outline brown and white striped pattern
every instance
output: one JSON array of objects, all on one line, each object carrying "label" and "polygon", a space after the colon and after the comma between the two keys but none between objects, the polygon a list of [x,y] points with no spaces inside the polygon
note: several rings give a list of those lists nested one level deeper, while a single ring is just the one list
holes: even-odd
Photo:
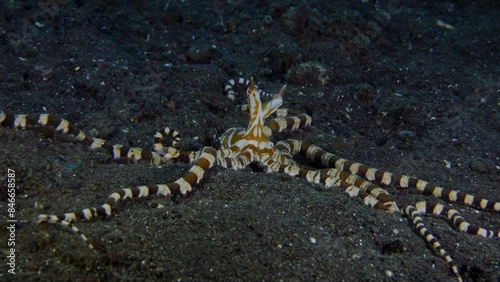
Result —
[{"label": "brown and white striped pattern", "polygon": [[194,165],[183,176],[174,182],[165,184],[147,185],[129,188],[125,188],[111,194],[103,205],[98,207],[87,208],[78,212],[72,212],[59,215],[54,215],[40,214],[37,218],[37,223],[44,223],[59,224],[65,227],[69,227],[81,237],[88,244],[91,249],[94,249],[93,245],[89,243],[88,238],[73,225],[73,222],[84,220],[91,220],[97,217],[107,217],[112,215],[112,207],[120,200],[139,198],[149,196],[166,196],[185,195],[192,190],[192,186],[199,183],[203,177],[206,170],[210,169],[215,164],[217,152],[213,147],[204,147]]},{"label": "brown and white striped pattern", "polygon": [[[269,121],[266,125],[272,133],[280,132],[284,130],[293,130],[310,125],[312,120],[311,116],[308,115],[300,111],[293,109],[281,108],[277,108],[274,112],[277,117]],[[229,99],[234,100],[236,93],[234,89],[234,85],[243,85],[248,87],[252,81],[244,78],[230,79],[225,85],[224,91]],[[260,98],[271,98],[274,96],[267,92],[262,91],[258,89],[257,85],[254,84],[254,88],[259,94]],[[248,113],[249,111],[249,104],[245,104],[241,106],[241,111]],[[265,133],[269,132],[267,128]],[[269,133],[268,137],[271,135]]]},{"label": "brown and white striped pattern", "polygon": [[[269,173],[278,171],[281,164],[295,164],[288,152],[276,150],[273,143],[269,139],[272,133],[282,131],[286,129],[293,130],[310,125],[312,119],[309,115],[301,113],[296,116],[285,116],[290,112],[294,112],[294,110],[281,110],[277,108],[281,107],[285,86],[268,101],[262,103],[261,94],[270,95],[258,89],[253,80],[247,80],[240,78],[237,83],[248,85],[247,93],[248,111],[250,119],[249,124],[246,130],[242,128],[231,128],[222,135],[220,139],[221,148],[220,153],[221,157],[229,158],[240,155],[242,153],[248,154],[246,162],[258,161],[268,168]],[[236,84],[236,80],[230,80],[225,89],[229,97],[234,97],[234,91],[232,87]],[[265,124],[265,119],[273,113],[277,113],[278,117]],[[221,165],[226,166],[223,160],[221,160]]]},{"label": "brown and white striped pattern", "polygon": [[[439,187],[417,178],[404,175],[399,175],[383,171],[355,162],[341,158],[318,147],[299,140],[290,139],[277,143],[276,147],[281,150],[288,151],[293,155],[300,154],[312,161],[316,161],[326,167],[334,168],[329,171],[322,170],[315,172],[301,172],[310,174],[305,178],[311,182],[322,183],[327,186],[328,175],[332,175],[336,181],[334,185],[344,188],[348,192],[347,184],[352,184],[368,193],[358,195],[363,199],[368,199],[372,196],[380,201],[381,205],[370,204],[370,200],[365,200],[365,204],[381,209],[388,206],[390,211],[397,211],[396,202],[392,200],[385,190],[373,184],[372,181],[387,185],[393,185],[405,188],[414,188],[427,196],[431,195],[452,202],[456,202],[482,210],[500,211],[500,203],[460,192]],[[430,244],[437,254],[443,258],[455,275],[458,281],[462,281],[457,267],[450,256],[435,237],[425,226],[421,217],[422,214],[432,214],[445,217],[451,224],[459,230],[467,233],[488,238],[499,238],[500,230],[491,230],[470,224],[455,210],[439,204],[423,201],[412,205],[408,205],[403,208],[403,214],[410,219],[419,235]],[[284,167],[284,173],[291,169]],[[343,183],[338,180],[343,180],[348,183]],[[369,180],[365,181],[360,178]]]},{"label": "brown and white striped pattern", "polygon": [[335,169],[329,169],[313,170],[299,167],[295,165],[285,165],[283,164],[279,166],[279,172],[285,173],[291,176],[300,176],[304,178],[309,182],[323,185],[328,188],[331,187],[339,187],[352,197],[359,197],[364,203],[366,205],[389,212],[395,212],[399,211],[396,205],[388,196],[386,191],[379,187],[370,190],[366,188],[364,184],[359,184],[358,181],[363,182],[363,180],[350,177],[344,177],[343,172]]},{"label": "brown and white striped pattern", "polygon": [[304,113],[294,116],[281,116],[273,119],[269,121],[266,125],[272,133],[276,133],[281,132],[284,130],[294,130],[308,126],[312,123],[312,117]]},{"label": "brown and white striped pattern", "polygon": [[[235,85],[241,85],[245,87],[248,87],[250,83],[253,78],[251,80],[243,78],[238,78],[236,79],[230,79],[224,86],[224,91],[227,96],[230,100],[235,100],[236,93],[234,89]],[[258,91],[260,96],[263,97],[272,97],[272,94],[262,91],[258,89],[257,85],[254,85],[255,89]],[[246,106],[244,110],[242,107],[242,111],[244,111],[248,109]]]},{"label": "brown and white striped pattern", "polygon": [[435,236],[427,229],[420,215],[421,215],[417,208],[411,205],[409,205],[404,208],[404,213],[411,221],[415,228],[417,232],[433,249],[448,265],[451,270],[455,276],[458,282],[462,282],[463,281],[461,276],[456,265],[451,257],[439,242]]},{"label": "brown and white striped pattern", "polygon": [[415,203],[414,207],[418,212],[420,214],[430,214],[440,216],[445,218],[452,225],[457,229],[463,232],[488,238],[500,238],[500,230],[495,230],[497,231],[487,229],[477,226],[471,224],[464,219],[456,209],[450,208],[439,203],[432,203],[428,201],[420,201]]},{"label": "brown and white striped pattern", "polygon": [[290,139],[280,142],[280,146],[284,146],[293,154],[301,154],[311,161],[316,161],[327,167],[335,168],[360,177],[386,185],[394,185],[403,188],[414,188],[421,192],[425,196],[431,195],[438,198],[442,198],[447,201],[460,203],[466,205],[471,206],[477,209],[486,210],[500,211],[500,203],[453,190],[446,189],[429,183],[423,180],[413,177],[395,174],[367,166],[363,164],[351,161],[341,158],[318,147],[308,143],[297,140]]},{"label": "brown and white striped pattern", "polygon": [[452,225],[459,230],[463,232],[488,238],[500,238],[500,230],[490,230],[477,226],[472,225],[463,218],[457,210],[450,208],[438,203],[433,203],[426,201],[420,201],[412,205],[407,205],[403,210],[403,212],[411,221],[419,235],[433,248],[435,252],[445,260],[451,270],[455,275],[458,281],[463,281],[457,267],[453,260],[436,238],[426,227],[421,216],[423,214],[431,214],[443,217]]},{"label": "brown and white striped pattern", "polygon": [[155,151],[161,155],[163,151],[164,146],[163,145],[163,141],[165,137],[167,137],[171,139],[171,146],[176,148],[177,144],[181,141],[180,133],[176,130],[169,127],[167,127],[162,130],[157,131],[154,136],[153,146],[154,146]]},{"label": "brown and white striped pattern", "polygon": [[[199,151],[183,151],[174,147],[181,141],[179,132],[169,127],[155,133],[153,145],[155,152],[134,147],[130,148],[101,139],[89,137],[82,131],[67,121],[56,116],[47,114],[21,115],[10,115],[0,111],[0,126],[20,129],[29,129],[39,127],[52,128],[55,134],[74,135],[74,140],[93,149],[104,149],[117,158],[127,158],[136,161],[143,159],[147,160],[156,165],[163,161],[173,160],[194,163],[190,169],[185,175],[174,182],[165,184],[147,185],[122,189],[111,194],[102,206],[87,208],[77,212],[71,212],[59,215],[41,214],[37,217],[37,223],[46,223],[57,224],[69,228],[76,233],[93,249],[88,239],[73,223],[78,221],[111,216],[114,204],[120,200],[145,197],[151,195],[159,196],[178,195],[185,195],[191,191],[193,185],[198,184],[203,177],[205,172],[216,164],[226,168],[241,169],[247,166],[253,161],[257,159],[267,163],[288,162],[286,156],[281,156],[279,152],[275,151],[273,143],[269,141],[266,135],[289,128],[293,129],[310,124],[310,117],[304,115],[300,118],[280,117],[270,123],[270,128],[264,125],[265,118],[274,112],[281,105],[284,88],[269,101],[263,104],[260,100],[260,95],[270,95],[255,88],[253,81],[239,81],[251,85],[248,92],[252,107],[249,112],[252,117],[247,131],[238,129],[231,129],[222,138],[222,147],[220,151],[208,146]],[[163,142],[166,137],[172,140],[168,147],[164,147]],[[285,116],[287,111],[280,111],[279,116]]]},{"label": "brown and white striped pattern", "polygon": [[46,114],[40,114],[18,115],[6,114],[3,110],[0,113],[0,126],[13,128],[22,130],[40,127],[51,129],[53,129],[54,134],[61,134],[74,136],[74,141],[78,142],[85,146],[89,147],[94,150],[97,149],[102,149],[108,152],[116,159],[127,158],[135,162],[140,160],[144,160],[154,165],[159,165],[161,157],[155,152],[136,147],[128,147],[118,144],[114,144],[108,141],[99,138],[89,137],[82,131],[66,120],[54,115]]},{"label": "brown and white striped pattern", "polygon": [[[337,186],[352,197],[359,197],[366,205],[389,212],[401,213],[410,219],[417,232],[436,252],[448,265],[458,281],[462,281],[458,268],[451,257],[435,237],[424,225],[422,215],[429,214],[443,217],[458,230],[487,238],[500,238],[500,231],[487,229],[470,224],[456,210],[437,203],[432,203],[425,201],[407,205],[400,210],[387,191],[375,183],[416,189],[424,195],[434,197],[484,210],[500,211],[500,203],[453,190],[445,189],[417,178],[383,171],[355,162],[341,158],[318,147],[299,140],[288,139],[274,144],[269,138],[275,133],[285,130],[295,130],[311,124],[311,116],[295,110],[278,108],[283,104],[284,86],[275,96],[259,90],[252,79],[240,79],[228,81],[224,89],[228,99],[235,100],[236,93],[233,87],[238,84],[247,86],[247,104],[240,108],[250,116],[247,128],[230,128],[220,138],[221,149],[217,150],[211,147],[206,147],[199,151],[182,151],[175,147],[181,141],[179,132],[168,127],[156,133],[154,140],[154,152],[137,148],[123,147],[98,138],[89,138],[80,130],[65,120],[48,114],[34,115],[10,115],[0,112],[0,126],[24,129],[36,127],[44,127],[53,128],[56,133],[74,135],[74,140],[93,149],[103,148],[117,158],[126,158],[136,161],[144,159],[153,164],[172,160],[193,163],[192,167],[183,176],[172,183],[140,186],[122,189],[111,194],[103,205],[60,215],[41,214],[37,218],[38,223],[44,222],[58,224],[70,228],[93,248],[88,239],[73,223],[80,220],[90,220],[100,216],[104,217],[111,216],[114,204],[120,200],[150,196],[185,195],[192,191],[194,185],[199,183],[207,170],[216,165],[237,170],[247,167],[251,162],[260,162],[268,172],[276,172],[302,177],[309,182],[329,187]],[[298,154],[321,165],[326,168],[315,170],[299,166],[292,157]],[[164,148],[163,141],[167,137],[171,139],[171,144]],[[274,113],[277,117],[266,123],[266,118]],[[271,98],[262,102],[262,97]]]}]

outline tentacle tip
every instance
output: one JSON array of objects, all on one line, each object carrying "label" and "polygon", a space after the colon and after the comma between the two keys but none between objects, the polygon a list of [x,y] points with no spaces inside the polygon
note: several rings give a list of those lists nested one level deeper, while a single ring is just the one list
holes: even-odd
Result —
[{"label": "tentacle tip", "polygon": [[281,98],[284,94],[285,90],[287,86],[288,85],[284,84],[276,95],[279,96],[281,96]]},{"label": "tentacle tip", "polygon": [[393,213],[401,213],[401,211],[395,202],[389,202],[391,203],[387,203],[384,205],[388,208],[388,212]]},{"label": "tentacle tip", "polygon": [[255,90],[255,85],[253,77],[251,77],[250,80],[248,87],[248,92],[251,92]]}]

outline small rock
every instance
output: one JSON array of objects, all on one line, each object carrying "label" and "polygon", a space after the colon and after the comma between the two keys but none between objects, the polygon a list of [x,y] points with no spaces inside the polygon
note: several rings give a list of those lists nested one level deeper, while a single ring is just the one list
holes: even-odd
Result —
[{"label": "small rock", "polygon": [[489,172],[488,165],[482,161],[478,160],[473,160],[469,163],[469,167],[472,171],[482,173],[487,173]]},{"label": "small rock", "polygon": [[195,45],[190,48],[186,53],[186,57],[191,61],[195,63],[209,63],[213,57],[215,53],[216,48],[213,46],[207,44],[203,44],[201,45]]},{"label": "small rock", "polygon": [[416,135],[417,134],[413,131],[407,130],[402,130],[398,132],[398,137],[402,140],[407,140],[415,137]]},{"label": "small rock", "polygon": [[325,85],[329,80],[328,72],[326,67],[320,63],[314,62],[306,62],[294,67],[289,70],[287,74],[287,81],[291,84],[307,86],[320,85]]}]

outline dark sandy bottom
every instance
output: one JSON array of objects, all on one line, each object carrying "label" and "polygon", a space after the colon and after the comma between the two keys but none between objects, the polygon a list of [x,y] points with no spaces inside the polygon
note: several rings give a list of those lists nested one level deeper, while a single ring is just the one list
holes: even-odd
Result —
[{"label": "dark sandy bottom", "polygon": [[[179,130],[184,138],[179,147],[192,150],[217,145],[217,137],[230,127],[246,125],[247,119],[239,113],[235,104],[245,103],[241,94],[233,105],[222,93],[223,82],[240,75],[254,76],[262,89],[274,93],[286,82],[285,106],[306,112],[314,118],[311,128],[278,134],[273,139],[299,138],[350,159],[393,172],[415,176],[446,187],[500,202],[500,181],[499,7],[491,1],[429,1],[418,4],[391,5],[398,1],[340,4],[335,1],[230,1],[124,1],[58,1],[48,7],[37,1],[2,1],[0,23],[0,109],[10,113],[50,113],[64,117],[90,134],[119,143],[150,148],[153,133],[167,124]],[[174,181],[190,167],[185,164],[168,164],[156,168],[143,163],[114,162],[110,156],[58,138],[41,138],[34,132],[0,128],[0,171],[2,187],[6,187],[8,168],[15,170],[17,183],[15,247],[17,275],[7,273],[7,193],[0,195],[2,252],[1,281],[391,281],[454,281],[446,264],[419,238],[406,218],[367,207],[338,188],[327,189],[298,178],[250,170],[237,171],[212,168],[188,198],[148,198],[118,203],[111,218],[76,224],[100,249],[96,255],[75,234],[54,226],[36,225],[34,219],[38,213],[62,213],[102,204],[113,191],[124,187]],[[426,216],[426,222],[452,256],[466,281],[500,281],[500,242],[458,232],[442,219]],[[500,217],[497,213],[472,210],[453,203],[471,223],[498,230]],[[415,192],[387,187],[399,205],[427,198]]]}]

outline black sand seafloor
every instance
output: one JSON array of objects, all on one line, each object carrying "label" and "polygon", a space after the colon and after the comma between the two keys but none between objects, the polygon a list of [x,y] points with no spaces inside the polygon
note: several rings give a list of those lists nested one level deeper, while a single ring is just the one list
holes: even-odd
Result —
[{"label": "black sand seafloor", "polygon": [[[244,95],[238,95],[234,104],[223,95],[223,84],[230,78],[253,76],[262,90],[274,93],[286,83],[285,106],[309,113],[314,120],[309,128],[273,135],[273,140],[295,138],[308,141],[336,154],[377,168],[418,177],[443,186],[500,202],[500,8],[497,1],[268,1],[190,0],[138,1],[74,1],[66,0],[22,1],[0,1],[0,109],[10,113],[51,113],[65,118],[91,135],[127,145],[151,148],[153,132],[168,125],[179,130],[183,138],[179,146],[193,151],[205,146],[217,146],[217,138],[230,127],[246,127],[247,119],[236,106],[245,103]],[[279,174],[266,174],[257,168],[238,171],[215,168],[207,172],[201,184],[187,198],[143,198],[117,203],[113,217],[75,224],[98,248],[98,254],[92,252],[77,235],[54,225],[35,225],[37,213],[58,214],[101,205],[113,191],[125,187],[174,181],[190,167],[186,164],[174,163],[153,167],[148,164],[114,160],[104,152],[93,152],[67,137],[54,138],[42,130],[19,131],[0,127],[1,243],[0,281],[455,281],[449,268],[416,233],[406,217],[373,209],[337,188],[326,189],[302,179]],[[459,232],[441,218],[425,217],[426,223],[453,257],[465,281],[500,281],[500,241]],[[15,234],[15,275],[8,273],[7,169],[16,171]],[[472,223],[499,230],[500,215],[453,204]],[[411,190],[386,187],[399,205],[429,198]]]}]

